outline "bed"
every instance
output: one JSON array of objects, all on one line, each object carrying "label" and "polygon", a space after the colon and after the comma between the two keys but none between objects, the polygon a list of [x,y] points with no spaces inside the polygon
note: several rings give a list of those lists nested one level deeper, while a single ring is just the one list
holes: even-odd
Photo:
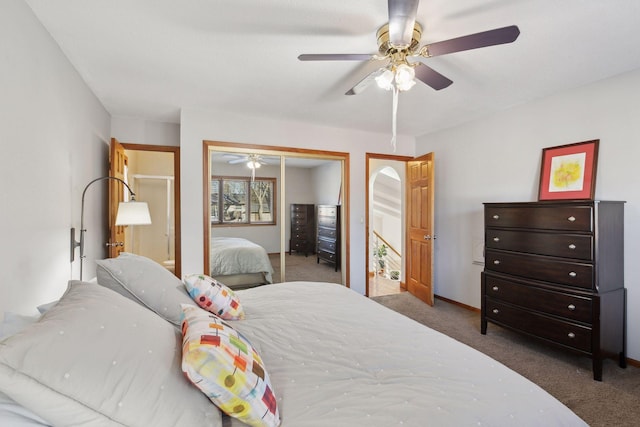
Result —
[{"label": "bed", "polygon": [[212,237],[210,247],[210,275],[230,287],[236,289],[258,285],[272,283],[273,268],[266,251],[262,246],[243,238],[231,237]]},{"label": "bed", "polygon": [[[199,292],[208,292],[203,283],[225,288],[203,275],[188,276],[183,283],[157,270],[150,264],[133,266],[142,260],[130,259],[120,263],[116,260],[105,266],[109,274],[98,274],[98,284],[71,281],[63,297],[38,320],[0,343],[0,424],[20,413],[28,423],[11,425],[180,426],[243,426],[240,416],[230,417],[218,409],[185,368],[185,357],[195,348],[189,338],[193,324],[187,312],[201,315],[220,329],[234,329],[255,359],[251,372],[259,372],[272,393],[274,410],[269,422],[253,421],[249,425],[295,427],[318,426],[507,426],[587,426],[579,417],[537,385],[484,354],[389,309],[338,284],[315,282],[289,282],[224,293],[225,297],[242,304],[222,313],[225,321],[193,304]],[[262,370],[254,369],[257,359]]]}]

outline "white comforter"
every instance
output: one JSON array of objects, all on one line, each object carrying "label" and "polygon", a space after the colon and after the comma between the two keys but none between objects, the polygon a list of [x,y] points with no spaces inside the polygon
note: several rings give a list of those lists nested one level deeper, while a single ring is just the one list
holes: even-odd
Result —
[{"label": "white comforter", "polygon": [[253,273],[264,273],[266,279],[268,283],[272,283],[272,277],[273,269],[266,251],[263,247],[243,238],[229,237],[216,237],[211,239],[210,262],[211,276]]},{"label": "white comforter", "polygon": [[[566,407],[538,386],[491,358],[465,345],[386,308],[340,285],[311,282],[290,282],[237,291],[246,313],[246,320],[231,323],[251,341],[263,358],[277,397],[283,427],[328,426],[507,426],[585,426],[584,422]],[[226,418],[223,425],[240,426],[239,421]]]}]

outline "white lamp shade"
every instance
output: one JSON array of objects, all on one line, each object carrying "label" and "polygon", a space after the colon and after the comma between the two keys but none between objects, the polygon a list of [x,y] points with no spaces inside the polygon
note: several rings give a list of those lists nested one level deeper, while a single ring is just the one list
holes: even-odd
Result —
[{"label": "white lamp shade", "polygon": [[120,202],[118,208],[115,225],[119,226],[126,225],[146,225],[151,224],[151,218],[147,202],[130,201],[128,202]]}]

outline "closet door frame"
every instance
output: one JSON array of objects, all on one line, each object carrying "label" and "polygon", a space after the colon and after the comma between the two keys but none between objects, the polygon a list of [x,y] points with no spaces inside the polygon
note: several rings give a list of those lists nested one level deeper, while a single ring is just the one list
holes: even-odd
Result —
[{"label": "closet door frame", "polygon": [[287,158],[304,158],[332,160],[341,162],[341,184],[340,191],[341,209],[342,257],[341,261],[342,269],[342,284],[349,287],[350,268],[349,233],[349,153],[289,147],[260,145],[231,142],[203,140],[203,251],[204,257],[203,261],[204,271],[209,271],[210,263],[210,237],[211,233],[210,214],[210,178],[212,174],[210,156],[210,152],[218,152],[238,154],[258,154],[268,156],[280,156],[280,184],[277,192],[279,196],[278,220],[281,225],[280,232],[280,263],[281,273],[286,281],[285,253],[286,245],[286,230],[284,226],[289,211],[285,205],[285,171]]}]

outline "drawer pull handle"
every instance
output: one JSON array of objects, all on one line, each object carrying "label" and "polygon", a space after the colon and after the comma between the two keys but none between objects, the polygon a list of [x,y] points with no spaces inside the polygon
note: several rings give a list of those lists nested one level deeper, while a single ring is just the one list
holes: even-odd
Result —
[{"label": "drawer pull handle", "polygon": [[571,216],[567,218],[568,221],[573,222],[577,219],[573,216]]},{"label": "drawer pull handle", "polygon": [[573,278],[575,278],[577,275],[577,273],[572,271],[570,273],[569,271],[569,276]]},{"label": "drawer pull handle", "polygon": [[574,244],[569,244],[568,248],[572,250],[576,249],[576,245]]},{"label": "drawer pull handle", "polygon": [[571,304],[569,306],[568,304],[568,309],[571,311],[575,311],[576,308],[575,305]]},{"label": "drawer pull handle", "polygon": [[494,237],[493,240],[495,242],[499,242],[500,240],[500,238],[498,237]]},{"label": "drawer pull handle", "polygon": [[499,265],[500,264],[500,260],[495,260],[492,262],[496,265]]},{"label": "drawer pull handle", "polygon": [[495,214],[494,214],[492,218],[496,220],[500,219],[499,218],[499,215]]},{"label": "drawer pull handle", "polygon": [[568,337],[572,339],[575,338],[575,333],[571,332],[569,332],[568,335]]},{"label": "drawer pull handle", "polygon": [[499,289],[499,287],[497,286],[493,286],[492,289],[494,291],[498,291]]},{"label": "drawer pull handle", "polygon": [[491,311],[495,314],[499,314],[499,310],[496,308],[495,308]]}]

